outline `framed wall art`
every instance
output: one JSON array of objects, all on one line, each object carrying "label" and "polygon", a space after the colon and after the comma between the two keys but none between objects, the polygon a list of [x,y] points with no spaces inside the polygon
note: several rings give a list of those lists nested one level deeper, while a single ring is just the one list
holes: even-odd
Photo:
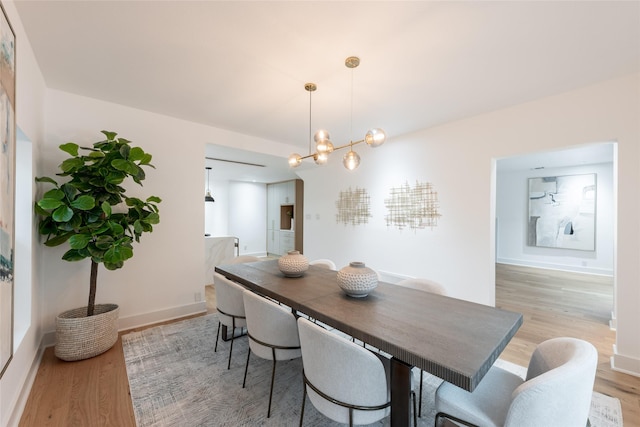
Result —
[{"label": "framed wall art", "polygon": [[527,242],[528,246],[570,249],[589,251],[595,251],[596,219],[596,200],[597,193],[596,174],[586,174],[529,178],[528,187],[528,219]]},{"label": "framed wall art", "polygon": [[7,17],[4,8],[0,2],[1,15],[0,20],[0,191],[0,378],[1,378],[13,356],[14,266],[15,231],[14,224],[15,186],[15,163],[16,141],[15,102],[16,83],[15,66],[15,35]]}]

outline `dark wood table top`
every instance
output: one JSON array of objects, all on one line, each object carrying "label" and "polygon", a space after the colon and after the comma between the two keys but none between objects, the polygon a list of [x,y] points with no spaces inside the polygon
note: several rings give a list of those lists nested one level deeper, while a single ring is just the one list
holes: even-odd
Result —
[{"label": "dark wood table top", "polygon": [[346,295],[338,286],[335,271],[313,266],[301,278],[287,278],[278,269],[277,260],[241,264],[216,266],[216,271],[256,292],[272,298],[388,353],[404,363],[418,367],[466,390],[473,391],[521,325],[523,320],[521,314],[453,298],[433,294],[382,282],[366,298],[353,298]]}]

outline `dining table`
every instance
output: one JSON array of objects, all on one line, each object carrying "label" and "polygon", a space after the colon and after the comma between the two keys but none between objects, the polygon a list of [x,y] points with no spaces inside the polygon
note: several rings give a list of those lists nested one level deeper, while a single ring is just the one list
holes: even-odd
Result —
[{"label": "dining table", "polygon": [[304,314],[390,355],[391,426],[409,426],[411,418],[411,369],[416,367],[470,392],[475,389],[522,324],[523,318],[521,314],[456,298],[439,295],[380,281],[375,289],[363,298],[350,297],[338,286],[337,271],[311,265],[301,277],[287,277],[279,269],[277,259],[247,263],[215,266],[215,271],[255,292],[287,305],[296,312]]}]

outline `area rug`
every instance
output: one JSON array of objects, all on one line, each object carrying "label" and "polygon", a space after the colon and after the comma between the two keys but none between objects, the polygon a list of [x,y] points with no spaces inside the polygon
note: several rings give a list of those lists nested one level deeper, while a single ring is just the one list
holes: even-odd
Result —
[{"label": "area rug", "polygon": [[[218,323],[217,317],[213,314],[122,335],[122,341],[134,412],[138,427],[185,426],[298,426],[302,396],[301,359],[277,363],[271,418],[266,418],[272,362],[252,356],[247,377],[247,386],[243,390],[242,382],[248,346],[246,336],[235,340],[231,365],[231,369],[227,370],[229,342],[219,342],[218,351],[214,352],[215,339]],[[621,427],[623,422],[619,400],[594,392],[590,419],[593,427]],[[425,374],[422,418],[417,419],[419,426],[434,426],[434,392],[442,380]],[[316,411],[307,399],[303,426],[339,426]],[[504,362],[504,367],[518,372],[524,368]],[[387,426],[390,422],[387,418],[373,426]]]}]

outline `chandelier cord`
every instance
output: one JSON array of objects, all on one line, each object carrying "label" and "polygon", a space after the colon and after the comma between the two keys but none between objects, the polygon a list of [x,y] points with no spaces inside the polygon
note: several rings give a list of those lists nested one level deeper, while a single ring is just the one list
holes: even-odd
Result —
[{"label": "chandelier cord", "polygon": [[313,153],[312,146],[312,96],[312,92],[313,91],[309,90],[309,154]]},{"label": "chandelier cord", "polygon": [[350,106],[350,150],[354,149],[353,148],[353,91],[354,93],[353,84],[354,68],[351,68],[351,92],[350,97],[351,95]]}]

